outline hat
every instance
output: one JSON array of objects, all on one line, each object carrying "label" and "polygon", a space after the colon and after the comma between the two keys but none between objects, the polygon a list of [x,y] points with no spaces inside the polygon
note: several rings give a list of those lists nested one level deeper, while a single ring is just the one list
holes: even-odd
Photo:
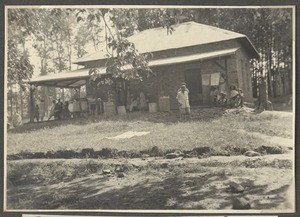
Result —
[{"label": "hat", "polygon": [[181,83],[182,86],[186,86],[186,83],[184,82]]}]

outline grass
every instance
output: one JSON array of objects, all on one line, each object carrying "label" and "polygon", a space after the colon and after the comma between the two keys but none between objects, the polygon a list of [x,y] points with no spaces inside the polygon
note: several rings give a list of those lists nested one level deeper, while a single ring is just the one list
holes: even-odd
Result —
[{"label": "grass", "polygon": [[[126,209],[176,209],[223,210],[232,208],[232,199],[241,196],[248,198],[253,209],[262,209],[273,210],[292,209],[293,200],[286,204],[287,199],[286,195],[294,175],[292,154],[290,152],[279,155],[264,155],[259,157],[233,156],[216,156],[205,158],[178,158],[169,160],[161,157],[102,159],[35,159],[7,160],[7,209],[14,209]],[[220,108],[192,110],[192,122],[178,122],[178,113],[133,113],[126,116],[117,116],[109,118],[99,117],[95,118],[48,122],[35,124],[26,124],[8,132],[7,150],[9,155],[24,152],[43,152],[67,150],[71,153],[92,147],[96,151],[105,148],[132,151],[151,150],[155,145],[158,151],[179,150],[191,150],[197,147],[210,147],[216,152],[222,152],[246,149],[253,150],[264,145],[276,146],[281,145],[281,141],[292,141],[293,133],[293,120],[292,113],[284,112],[265,112],[258,114],[250,113],[245,110],[225,110]],[[148,135],[128,139],[112,140],[105,138],[115,136],[128,131],[150,131]],[[228,190],[228,183],[234,179],[246,189],[244,193],[237,195]],[[124,178],[117,178],[116,166],[124,168]],[[111,170],[111,175],[106,175],[101,174],[105,168]],[[277,143],[268,139],[275,136]]]},{"label": "grass", "polygon": [[[220,151],[233,147],[244,148],[252,150],[261,145],[272,145],[267,141],[251,134],[251,132],[257,132],[271,136],[280,136],[286,138],[292,138],[293,134],[293,122],[292,115],[288,115],[282,116],[277,113],[253,114],[242,112],[238,114],[231,113],[224,115],[224,110],[220,109],[200,109],[192,111],[193,119],[191,122],[178,122],[177,113],[158,113],[154,114],[144,113],[134,113],[123,117],[101,118],[79,119],[68,120],[63,122],[57,121],[34,124],[27,124],[8,132],[7,151],[8,155],[23,152],[42,152],[64,150],[72,150],[79,151],[85,148],[92,148],[96,151],[105,148],[117,149],[120,151],[139,151],[146,150],[155,146],[164,151],[177,149],[182,150],[191,150],[197,147],[201,147],[208,146]],[[128,139],[112,140],[105,138],[115,136],[128,131],[149,131],[150,134],[143,136]],[[249,133],[241,133],[240,130],[244,130]]]}]

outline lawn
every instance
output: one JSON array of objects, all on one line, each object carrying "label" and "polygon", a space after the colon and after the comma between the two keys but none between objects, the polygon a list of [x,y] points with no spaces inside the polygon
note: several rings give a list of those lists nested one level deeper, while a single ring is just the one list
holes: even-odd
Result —
[{"label": "lawn", "polygon": [[[23,152],[42,152],[62,150],[73,150],[78,151],[84,148],[92,148],[95,150],[100,150],[104,148],[118,149],[120,151],[139,151],[146,150],[155,146],[162,150],[191,150],[197,147],[202,147],[206,146],[214,148],[221,151],[230,147],[246,148],[252,150],[261,145],[273,145],[266,139],[256,134],[251,134],[254,132],[268,136],[280,136],[281,138],[292,139],[293,135],[293,123],[292,114],[287,112],[264,112],[260,114],[254,114],[247,112],[241,112],[237,114],[233,112],[226,113],[224,109],[221,108],[217,109],[200,109],[192,111],[192,121],[188,122],[178,122],[177,112],[152,114],[146,113],[134,113],[122,117],[102,118],[76,119],[64,121],[57,121],[32,124],[26,124],[18,128],[10,130],[8,134],[7,151],[8,155]],[[128,139],[113,140],[106,137],[113,137],[129,131],[140,132],[151,132],[143,136],[138,136]]]},{"label": "lawn", "polygon": [[[95,150],[116,149],[120,152],[127,151],[146,153],[153,149],[161,151],[163,155],[153,156],[144,154],[139,157],[75,157],[68,159],[40,157],[36,159],[28,157],[7,161],[7,209],[12,210],[28,209],[39,210],[47,209],[63,210],[144,209],[156,209],[228,210],[233,209],[233,201],[241,198],[247,201],[252,210],[282,211],[290,211],[294,210],[293,169],[293,114],[288,112],[264,112],[256,114],[247,109],[229,110],[216,108],[192,110],[192,120],[187,122],[178,122],[178,112],[148,114],[136,112],[125,116],[116,116],[108,118],[99,117],[28,124],[9,130],[7,148],[8,157],[20,153],[30,153],[62,152],[67,150],[78,153],[88,148]],[[165,154],[178,150],[182,151],[197,150],[202,147],[210,147],[212,151],[207,155],[193,155],[168,159]],[[281,147],[280,152],[275,154],[263,152],[261,156],[251,157],[244,156],[245,150],[255,150],[261,146]],[[110,138],[128,132],[145,132],[148,134],[115,140]],[[228,185],[233,182],[237,183],[245,189],[239,193],[232,192]],[[108,174],[103,172],[109,170]]]}]

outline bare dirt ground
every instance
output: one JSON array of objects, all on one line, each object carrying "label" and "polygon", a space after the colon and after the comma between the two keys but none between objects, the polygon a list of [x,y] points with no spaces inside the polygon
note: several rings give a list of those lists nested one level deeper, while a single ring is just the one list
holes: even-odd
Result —
[{"label": "bare dirt ground", "polygon": [[[38,184],[13,187],[8,192],[8,202],[15,205],[9,208],[20,209],[108,209],[190,209],[209,210],[232,209],[232,199],[244,197],[249,200],[252,209],[263,210],[292,209],[293,205],[289,202],[292,192],[293,177],[292,165],[290,161],[291,153],[279,155],[271,155],[249,158],[244,156],[224,157],[212,157],[200,159],[196,158],[184,159],[180,158],[171,160],[158,158],[136,159],[120,159],[94,160],[93,163],[98,163],[104,169],[111,169],[112,173],[108,175],[101,174],[102,169],[86,176],[51,184],[44,182]],[[229,184],[232,180],[240,184],[246,189],[243,193],[232,193],[229,188]],[[128,169],[124,173],[124,178],[118,178],[113,169],[117,165],[127,165]],[[61,164],[79,164],[89,160],[75,159]],[[41,164],[46,163],[39,160],[27,160],[32,162],[37,161]],[[51,164],[51,161],[63,161],[61,160],[47,160],[47,164]]]}]

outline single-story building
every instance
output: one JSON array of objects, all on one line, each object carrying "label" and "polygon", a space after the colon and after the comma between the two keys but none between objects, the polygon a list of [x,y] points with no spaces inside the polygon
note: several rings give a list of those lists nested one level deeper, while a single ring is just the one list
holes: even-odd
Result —
[{"label": "single-story building", "polygon": [[134,43],[137,49],[141,53],[152,53],[153,57],[149,62],[149,66],[155,74],[140,81],[135,80],[123,82],[118,82],[113,85],[103,84],[93,89],[89,83],[89,70],[96,67],[103,77],[107,76],[105,64],[107,60],[107,56],[105,51],[95,53],[79,59],[74,62],[84,68],[68,72],[41,76],[31,80],[29,83],[39,86],[48,86],[64,88],[77,88],[81,86],[86,85],[87,98],[101,98],[104,102],[113,100],[115,106],[126,105],[128,93],[138,96],[142,90],[149,102],[154,102],[158,103],[161,97],[168,97],[169,101],[169,107],[172,109],[178,109],[178,104],[176,99],[176,95],[181,83],[185,82],[189,91],[190,102],[191,106],[209,106],[211,95],[210,93],[212,85],[228,94],[230,86],[235,86],[242,89],[244,93],[244,100],[251,103],[253,99],[252,92],[252,86],[249,60],[259,58],[259,55],[252,43],[245,35],[211,26],[193,22],[185,22],[173,26],[173,34],[168,34],[165,28],[156,28],[142,31],[129,37],[128,40]]}]

